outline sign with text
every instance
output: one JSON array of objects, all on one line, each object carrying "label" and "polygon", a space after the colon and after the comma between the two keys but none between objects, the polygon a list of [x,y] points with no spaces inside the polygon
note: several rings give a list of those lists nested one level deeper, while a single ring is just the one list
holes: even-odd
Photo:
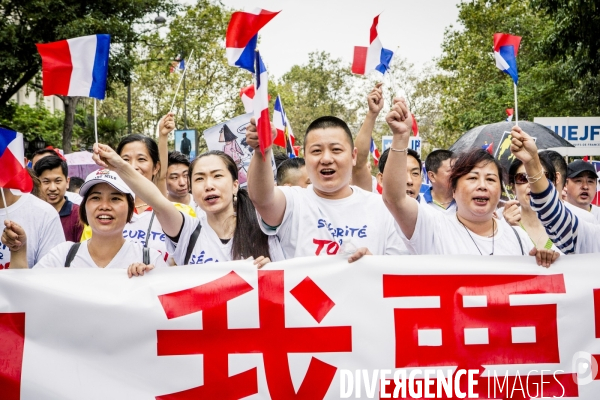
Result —
[{"label": "sign with text", "polygon": [[536,266],[533,257],[430,256],[367,256],[351,265],[341,256],[299,258],[269,265],[259,271],[247,261],[156,269],[142,277],[128,279],[125,270],[78,269],[10,270],[0,272],[0,397],[4,400],[232,399],[449,398],[511,399],[542,398],[597,399],[600,388],[598,361],[600,357],[600,277],[596,254],[563,256],[549,269]]},{"label": "sign with text", "polygon": [[596,146],[600,146],[600,117],[535,117],[533,121],[547,127],[575,146],[583,147]]},{"label": "sign with text", "polygon": [[[409,148],[415,151],[419,154],[419,157],[421,157],[421,139],[419,136],[415,137],[416,136],[410,136],[409,143]],[[382,152],[389,148],[391,145],[393,136],[382,136]]]}]

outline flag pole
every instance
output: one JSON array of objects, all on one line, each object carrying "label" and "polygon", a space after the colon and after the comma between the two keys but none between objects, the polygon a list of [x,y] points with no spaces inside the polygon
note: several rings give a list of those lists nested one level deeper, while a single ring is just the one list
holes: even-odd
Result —
[{"label": "flag pole", "polygon": [[2,198],[4,206],[4,208],[6,216],[6,220],[10,220],[9,219],[8,207],[4,192],[5,189],[4,188],[0,188],[0,192],[2,193]]},{"label": "flag pole", "polygon": [[188,67],[191,63],[191,62],[193,55],[193,50],[194,52],[193,48],[189,55],[188,61],[185,65],[184,70],[181,77],[180,76],[179,82],[176,89],[169,112],[170,113],[172,112],[178,91],[185,75],[187,71]]},{"label": "flag pole", "polygon": [[516,83],[513,83],[514,87],[514,100],[515,108],[514,112],[515,118],[515,125],[518,126],[518,112],[517,93],[517,87]]},{"label": "flag pole", "polygon": [[98,141],[97,122],[97,100],[98,99],[94,98],[94,128],[95,138],[95,142],[97,145],[99,141]]}]

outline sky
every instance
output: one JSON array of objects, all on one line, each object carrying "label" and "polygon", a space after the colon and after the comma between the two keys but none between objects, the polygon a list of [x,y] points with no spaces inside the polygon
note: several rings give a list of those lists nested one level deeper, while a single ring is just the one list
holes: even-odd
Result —
[{"label": "sky", "polygon": [[294,65],[307,63],[309,52],[323,50],[348,63],[352,61],[354,46],[369,46],[369,31],[374,17],[381,12],[378,29],[379,37],[384,47],[412,63],[419,69],[441,55],[441,45],[445,28],[456,23],[458,15],[458,0],[255,0],[221,0],[225,5],[236,10],[250,11],[257,7],[272,11],[282,11],[261,30],[259,49],[271,76],[280,77]]}]

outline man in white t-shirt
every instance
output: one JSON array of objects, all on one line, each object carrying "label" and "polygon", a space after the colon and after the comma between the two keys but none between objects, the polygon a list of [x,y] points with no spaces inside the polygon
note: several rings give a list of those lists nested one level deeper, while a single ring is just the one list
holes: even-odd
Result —
[{"label": "man in white t-shirt", "polygon": [[[45,255],[54,247],[59,244],[65,242],[65,238],[58,212],[49,204],[30,194],[16,195],[7,189],[1,189],[4,193],[8,207],[5,206],[1,197],[0,200],[0,214],[3,220],[9,219],[20,225],[25,231],[27,235],[27,261],[30,269]],[[5,245],[0,243],[0,269],[5,269],[9,268],[11,254],[9,249]]]},{"label": "man in white t-shirt", "polygon": [[591,203],[597,191],[598,175],[593,164],[580,160],[575,160],[568,165],[567,174],[567,178],[565,187],[566,191],[566,203],[578,208],[591,215],[595,223],[600,222],[600,208],[593,205]]},{"label": "man in white t-shirt", "polygon": [[350,256],[349,261],[354,261],[366,254],[407,254],[407,250],[394,229],[394,220],[385,207],[380,196],[350,184],[357,153],[350,130],[345,122],[335,117],[321,117],[311,123],[308,127],[304,142],[305,165],[312,184],[306,188],[296,187],[276,187],[273,183],[273,174],[271,166],[271,148],[266,148],[264,156],[260,153],[256,128],[253,118],[247,129],[246,142],[255,149],[248,173],[248,191],[257,211],[261,227],[266,234],[278,236],[286,259],[305,256],[342,254]]}]

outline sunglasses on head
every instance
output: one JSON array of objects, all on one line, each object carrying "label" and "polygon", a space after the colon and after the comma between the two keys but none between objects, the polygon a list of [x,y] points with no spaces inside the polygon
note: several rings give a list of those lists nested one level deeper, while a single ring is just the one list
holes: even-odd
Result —
[{"label": "sunglasses on head", "polygon": [[[528,181],[528,177],[526,173],[516,173],[514,177],[514,183],[519,185],[529,183]],[[549,179],[549,175],[547,171],[544,171],[544,174],[547,179]]]}]

